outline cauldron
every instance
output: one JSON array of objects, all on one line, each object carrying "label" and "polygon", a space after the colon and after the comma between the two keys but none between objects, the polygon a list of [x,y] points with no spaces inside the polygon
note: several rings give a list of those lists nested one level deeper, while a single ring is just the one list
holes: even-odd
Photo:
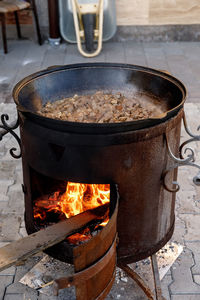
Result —
[{"label": "cauldron", "polygon": [[[119,234],[118,261],[129,263],[145,258],[154,253],[164,245],[171,237],[174,227],[174,216],[175,194],[166,190],[163,185],[163,174],[170,164],[165,138],[166,136],[174,154],[178,155],[180,139],[181,120],[183,115],[183,107],[186,95],[186,90],[182,83],[172,76],[163,72],[143,67],[124,64],[89,63],[54,67],[38,72],[27,77],[17,84],[13,91],[13,95],[19,115],[22,149],[25,201],[25,221],[28,234],[38,230],[35,226],[33,216],[33,202],[35,193],[32,174],[37,174],[45,184],[45,189],[53,180],[86,183],[108,183],[117,185],[120,198],[117,229]],[[38,107],[43,104],[78,94],[90,94],[99,90],[117,92],[130,95],[138,92],[155,96],[165,102],[168,110],[159,117],[129,122],[103,124],[67,122],[43,117],[37,113]],[[176,168],[168,174],[167,182],[171,183],[177,176]]]}]

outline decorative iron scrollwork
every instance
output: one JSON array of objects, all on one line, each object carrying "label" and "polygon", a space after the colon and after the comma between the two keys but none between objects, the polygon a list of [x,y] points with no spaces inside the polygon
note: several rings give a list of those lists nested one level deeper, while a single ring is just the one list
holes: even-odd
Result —
[{"label": "decorative iron scrollwork", "polygon": [[[168,153],[173,162],[174,162],[173,165],[163,172],[163,176],[162,176],[164,188],[168,191],[171,192],[177,192],[180,188],[180,186],[177,181],[173,181],[172,184],[175,185],[175,188],[170,188],[167,186],[166,179],[167,174],[171,171],[175,169],[180,166],[190,166],[199,169],[198,173],[193,179],[194,184],[200,186],[200,165],[196,164],[195,161],[195,155],[194,150],[190,147],[184,148],[186,145],[192,142],[196,141],[200,141],[200,135],[195,135],[191,133],[187,125],[185,114],[183,116],[183,121],[185,130],[190,137],[191,135],[191,139],[189,139],[181,144],[179,149],[180,157],[180,158],[176,157],[172,152],[168,142],[167,136],[165,136],[167,148]],[[197,129],[198,130],[200,129],[200,125]],[[187,154],[187,157],[184,156]]]},{"label": "decorative iron scrollwork", "polygon": [[17,150],[18,149],[14,147],[10,149],[10,153],[12,157],[17,159],[21,157],[21,141],[17,134],[13,131],[19,126],[19,120],[14,124],[10,124],[10,125],[6,122],[9,120],[9,116],[6,114],[2,114],[1,117],[1,121],[2,125],[0,125],[0,128],[4,130],[0,131],[0,140],[2,140],[3,136],[8,133],[10,133],[16,140],[19,146],[20,151],[18,152],[20,153],[16,154],[15,153]]},{"label": "decorative iron scrollwork", "polygon": [[[200,135],[196,135],[192,134],[188,127],[187,122],[185,115],[184,113],[183,117],[183,121],[185,130],[190,137],[191,135],[191,139],[188,140],[182,143],[182,145],[180,147],[180,157],[183,158],[183,154],[182,153],[184,146],[192,142],[196,141],[200,141]],[[200,130],[200,126],[198,126],[197,131],[199,131]]]}]

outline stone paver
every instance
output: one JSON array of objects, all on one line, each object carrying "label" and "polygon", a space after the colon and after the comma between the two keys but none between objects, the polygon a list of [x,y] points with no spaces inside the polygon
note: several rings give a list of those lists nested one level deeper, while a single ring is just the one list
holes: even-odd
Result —
[{"label": "stone paver", "polygon": [[161,283],[162,292],[164,297],[165,297],[166,300],[170,300],[171,294],[170,296],[170,291],[169,287],[173,280],[171,275],[171,271],[167,273],[164,277]]},{"label": "stone paver", "polygon": [[35,291],[35,290],[25,286],[23,284],[16,282],[18,283],[14,283],[8,286],[6,290],[6,295],[9,294],[13,295],[18,294],[22,295],[26,299],[31,297],[31,299],[34,298],[32,299],[36,300],[38,295],[37,296],[37,291]]},{"label": "stone paver", "polygon": [[4,300],[37,300],[37,297],[33,297],[32,295],[18,294],[6,294],[4,298]]},{"label": "stone paver", "polygon": [[185,223],[187,228],[187,233],[185,235],[185,240],[188,241],[200,241],[200,234],[199,230],[200,226],[200,214],[196,215],[197,214],[182,214],[181,217],[182,220],[186,222]]},{"label": "stone paver", "polygon": [[197,275],[193,274],[194,282],[198,284],[200,287],[200,275],[199,274]]},{"label": "stone paver", "polygon": [[16,165],[14,161],[1,161],[1,166],[0,175],[1,181],[5,181],[6,186],[7,185],[11,185],[14,181],[11,179],[9,178],[13,178],[14,173],[15,169],[15,165]]},{"label": "stone paver", "polygon": [[200,274],[200,262],[199,264],[200,260],[200,242],[187,242],[185,243],[187,247],[187,248],[191,250],[194,256],[194,266],[192,268],[192,273],[195,274]]},{"label": "stone paver", "polygon": [[144,43],[144,51],[147,62],[147,66],[153,68],[162,70],[166,70],[171,71],[169,68],[168,62],[164,51],[163,50],[163,46],[161,43],[160,45],[156,43]]},{"label": "stone paver", "polygon": [[7,286],[8,287],[13,281],[13,276],[5,276],[7,275],[3,276],[4,275],[0,276],[0,299],[3,299],[5,294],[5,290]]},{"label": "stone paver", "polygon": [[172,296],[171,300],[199,300],[200,298],[200,296],[198,295],[187,294],[183,295],[182,294],[178,295],[172,295]]},{"label": "stone paver", "polygon": [[171,294],[198,294],[200,298],[200,287],[198,284],[194,283],[191,269],[194,264],[192,253],[187,249],[186,248],[174,264],[171,269],[173,281],[170,285],[170,290]]},{"label": "stone paver", "polygon": [[127,42],[125,43],[124,44],[125,57],[126,61],[124,62],[128,63],[133,64],[133,63],[137,65],[147,65],[147,61],[144,50],[143,44],[137,43],[133,48],[133,43],[131,42]]},{"label": "stone paver", "polygon": [[0,241],[3,242],[8,242],[16,240],[20,238],[19,234],[19,230],[21,222],[21,217],[13,214],[5,215],[2,214],[1,216],[0,225]]},{"label": "stone paver", "polygon": [[[56,48],[52,48],[45,42],[41,47],[29,40],[23,41],[9,40],[9,55],[3,55],[0,47],[0,113],[8,113],[11,121],[16,119],[16,109],[12,102],[11,91],[14,85],[22,78],[41,69],[54,65],[88,62],[116,62],[136,64],[169,71],[178,78],[182,80],[188,89],[188,96],[185,108],[189,126],[191,131],[197,134],[197,128],[199,124],[200,106],[199,96],[200,76],[200,65],[199,61],[200,43],[196,42],[188,43],[184,42],[166,43],[136,43],[131,41],[122,43],[110,42],[103,44],[103,50],[98,57],[90,59],[82,57],[78,52],[76,45],[63,44]],[[162,281],[163,294],[167,300],[200,300],[200,187],[193,186],[192,179],[196,171],[188,167],[180,167],[178,180],[181,188],[177,195],[176,216],[176,226],[172,240],[180,243],[185,246],[184,251],[169,271]],[[11,241],[18,239],[26,234],[23,218],[24,209],[23,194],[21,189],[22,177],[21,160],[14,160],[9,153],[9,149],[18,146],[12,136],[6,135],[0,143],[0,247]],[[26,264],[16,267],[12,267],[0,273],[0,300],[36,300],[75,299],[73,291],[61,291],[58,298],[48,297],[22,285],[18,282],[36,263],[43,256],[39,255],[28,260]],[[116,282],[106,299],[141,300],[146,299],[141,290],[129,278],[127,282]],[[200,160],[200,145],[193,143],[195,153]],[[189,138],[183,129],[181,134],[182,140]]]},{"label": "stone paver", "polygon": [[184,190],[183,192],[182,187],[181,189],[177,194],[177,211],[180,215],[181,214],[187,213],[192,214],[200,213],[200,207],[198,207],[196,199],[196,191],[194,190],[188,191]]},{"label": "stone paver", "polygon": [[175,222],[175,230],[173,236],[173,241],[179,243],[183,245],[184,243],[184,236],[186,233],[187,229],[185,225],[185,222],[184,221],[180,219],[178,215],[176,215]]}]

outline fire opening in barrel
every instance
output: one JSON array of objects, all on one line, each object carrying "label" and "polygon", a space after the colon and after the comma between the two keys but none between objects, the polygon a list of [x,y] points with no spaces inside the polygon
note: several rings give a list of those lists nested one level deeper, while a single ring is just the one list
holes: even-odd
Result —
[{"label": "fire opening in barrel", "polygon": [[[67,183],[63,192],[63,186],[57,189],[53,192],[49,194],[38,197],[34,202],[33,213],[34,211],[34,220],[36,225],[40,227],[44,227],[51,224],[71,217],[81,213],[88,210],[101,206],[110,202],[110,184],[88,184],[68,182]],[[75,244],[86,241],[92,238],[94,232],[99,230],[107,224],[109,220],[109,208],[103,217],[103,222],[102,218],[94,224],[84,229],[80,232],[70,236],[66,240],[71,244]]]}]

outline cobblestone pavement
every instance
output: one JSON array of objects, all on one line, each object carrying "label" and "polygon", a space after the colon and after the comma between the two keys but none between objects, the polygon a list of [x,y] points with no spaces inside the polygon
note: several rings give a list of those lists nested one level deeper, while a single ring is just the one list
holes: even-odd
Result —
[{"label": "cobblestone pavement", "polygon": [[[195,132],[199,124],[200,104],[198,100],[200,81],[200,65],[199,61],[200,43],[150,43],[138,44],[133,42],[121,43],[105,43],[102,52],[97,58],[87,59],[80,56],[77,51],[76,46],[63,44],[57,48],[51,48],[47,43],[40,47],[32,41],[23,41],[9,40],[9,54],[4,55],[0,47],[0,113],[8,113],[11,121],[16,118],[15,106],[12,102],[11,93],[14,84],[26,75],[47,67],[53,65],[93,61],[120,62],[137,64],[170,71],[173,75],[182,80],[188,89],[188,97],[185,109],[191,131]],[[180,167],[178,178],[181,188],[177,194],[176,209],[176,225],[172,240],[184,245],[184,250],[180,256],[162,280],[163,293],[167,300],[196,300],[200,299],[200,198],[200,187],[196,187],[191,180],[197,171],[187,167]],[[24,224],[24,210],[23,197],[21,189],[22,177],[21,160],[14,160],[9,153],[9,149],[17,146],[11,135],[6,135],[0,143],[0,247],[8,243],[26,235]],[[10,268],[0,273],[0,299],[9,300],[45,300],[51,299],[19,283],[19,279],[30,270],[43,255],[40,254],[29,259],[26,264]],[[116,283],[106,300],[117,299],[147,299],[132,281],[121,282],[120,288]],[[194,141],[193,146],[198,161],[200,161],[199,154],[200,145]],[[58,299],[67,299],[65,293],[61,293]],[[182,130],[182,140],[187,139],[187,134]]]}]

